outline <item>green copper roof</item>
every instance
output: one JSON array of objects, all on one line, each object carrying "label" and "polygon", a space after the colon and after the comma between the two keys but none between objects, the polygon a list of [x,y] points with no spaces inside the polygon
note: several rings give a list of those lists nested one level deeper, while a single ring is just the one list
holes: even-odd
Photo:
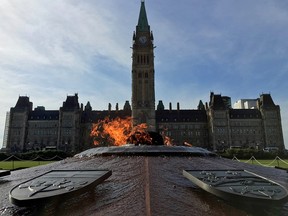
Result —
[{"label": "green copper roof", "polygon": [[150,31],[150,26],[149,26],[147,17],[145,7],[144,1],[141,1],[141,5],[139,17],[138,21],[137,30],[140,31]]}]

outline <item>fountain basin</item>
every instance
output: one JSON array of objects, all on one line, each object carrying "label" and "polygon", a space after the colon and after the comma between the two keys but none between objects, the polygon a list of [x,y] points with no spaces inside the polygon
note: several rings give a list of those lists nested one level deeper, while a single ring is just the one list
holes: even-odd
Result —
[{"label": "fountain basin", "polygon": [[[11,172],[11,175],[1,178],[0,183],[0,188],[1,192],[0,199],[1,206],[0,211],[0,215],[96,215],[191,215],[227,215],[240,216],[250,214],[250,210],[240,206],[236,206],[204,191],[194,185],[182,175],[183,170],[192,169],[245,169],[271,179],[288,188],[287,173],[283,170],[263,167],[242,163],[221,158],[209,153],[205,150],[200,154],[201,150],[194,147],[194,155],[191,147],[182,147],[182,151],[184,155],[173,153],[173,148],[163,146],[159,154],[154,152],[156,150],[154,146],[124,146],[119,148],[115,147],[94,148],[83,152],[74,156],[74,157],[50,164]],[[9,190],[17,184],[53,169],[107,169],[112,171],[112,175],[100,185],[80,195],[63,200],[59,200],[41,205],[32,207],[19,207],[14,205],[9,202],[8,197]],[[256,213],[260,215],[285,215],[288,211],[287,204],[273,209],[258,208]],[[137,147],[141,147],[133,153],[132,149]],[[178,151],[180,148],[176,147],[174,151]],[[112,154],[113,151],[119,153]],[[166,156],[165,151],[169,152]],[[129,154],[124,153],[126,150]],[[140,152],[141,148],[144,152]],[[146,155],[144,154],[146,148]]]}]

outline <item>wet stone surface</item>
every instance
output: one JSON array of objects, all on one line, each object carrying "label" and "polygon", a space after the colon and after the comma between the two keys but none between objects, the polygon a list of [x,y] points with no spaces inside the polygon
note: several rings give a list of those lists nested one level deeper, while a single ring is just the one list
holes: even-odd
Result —
[{"label": "wet stone surface", "polygon": [[[11,172],[11,175],[0,178],[0,215],[113,215],[206,215],[231,215],[235,216],[254,215],[287,215],[288,211],[287,203],[281,206],[270,208],[255,208],[252,203],[252,209],[245,206],[236,206],[202,190],[196,186],[183,176],[183,170],[202,169],[216,170],[221,169],[245,169],[275,181],[288,188],[288,177],[287,172],[282,170],[251,165],[204,154],[178,155],[137,155],[97,154],[102,149],[96,148],[82,153],[74,157],[50,164]],[[32,207],[19,207],[10,203],[8,197],[9,192],[12,188],[20,183],[54,169],[67,169],[71,170],[88,169],[107,169],[112,171],[112,175],[96,187],[78,195],[59,200],[55,200]]]},{"label": "wet stone surface", "polygon": [[1,170],[0,168],[0,177],[8,175],[10,175],[10,171],[8,170]]},{"label": "wet stone surface", "polygon": [[162,156],[215,156],[215,154],[205,149],[197,147],[174,146],[167,146],[161,145],[163,146],[139,145],[128,144],[123,146],[117,147],[119,146],[109,147],[101,147],[87,150],[79,154],[75,155],[75,157],[79,157],[79,158],[83,157],[96,156],[107,156],[111,155],[126,156]]}]

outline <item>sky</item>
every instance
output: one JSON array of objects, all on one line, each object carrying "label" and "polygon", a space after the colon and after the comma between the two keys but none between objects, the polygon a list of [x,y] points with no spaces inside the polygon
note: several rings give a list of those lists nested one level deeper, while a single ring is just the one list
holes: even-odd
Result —
[{"label": "sky", "polygon": [[[0,0],[0,7],[0,116],[0,148],[3,138],[6,112],[16,105],[19,96],[28,96],[33,103],[33,108],[44,105],[47,110],[58,110],[68,95],[78,94],[80,103],[86,104],[90,102],[93,110],[106,110],[110,102],[114,110],[117,102],[122,109],[126,100],[131,101],[131,55],[132,37],[138,21],[141,1],[137,0],[28,0]],[[156,106],[161,99],[167,109],[171,101],[174,110],[178,101],[181,109],[196,109],[199,101],[209,102],[210,92],[231,97],[232,104],[240,99],[256,99],[263,93],[270,93],[274,101],[281,109],[282,124],[285,144],[288,149],[288,95],[287,91],[288,71],[288,0],[282,0],[164,0],[146,0],[145,5],[149,23],[154,36]]]}]

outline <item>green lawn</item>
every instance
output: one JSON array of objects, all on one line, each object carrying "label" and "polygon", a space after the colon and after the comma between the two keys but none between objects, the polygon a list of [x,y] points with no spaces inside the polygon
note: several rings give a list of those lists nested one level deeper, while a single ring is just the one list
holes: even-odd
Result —
[{"label": "green lawn", "polygon": [[276,167],[287,168],[288,170],[288,161],[287,159],[283,160],[282,159],[276,160],[273,159],[269,160],[251,160],[247,161],[249,160],[243,160],[243,159],[239,161],[243,162],[248,163],[250,164],[266,166],[273,167],[278,166]]},{"label": "green lawn", "polygon": [[42,165],[48,164],[53,162],[55,161],[3,161],[1,162],[0,163],[0,169],[9,170],[17,169],[22,168],[27,168]]},{"label": "green lawn", "polygon": [[[48,164],[56,161],[3,161],[5,162],[0,162],[0,169],[11,170],[21,168],[26,168],[31,167]],[[248,160],[242,159],[239,161],[243,162],[256,165],[270,166],[272,167],[279,166],[277,167],[287,168],[288,170],[288,161],[287,159],[283,160],[273,160],[275,159],[269,160]]]}]

